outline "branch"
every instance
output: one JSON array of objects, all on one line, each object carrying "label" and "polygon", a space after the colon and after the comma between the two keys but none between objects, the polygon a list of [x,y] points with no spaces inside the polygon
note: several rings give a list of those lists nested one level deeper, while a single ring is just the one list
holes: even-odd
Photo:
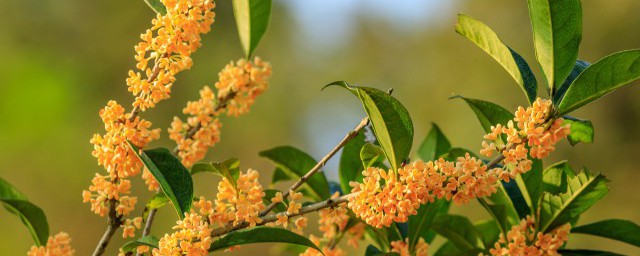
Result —
[{"label": "branch", "polygon": [[97,256],[103,255],[109,243],[111,238],[115,233],[119,227],[122,223],[122,216],[118,216],[116,210],[116,201],[113,199],[109,201],[108,225],[106,230],[99,242],[95,250],[92,255]]},{"label": "branch", "polygon": [[[290,195],[290,191],[294,191],[297,189],[313,175],[321,169],[326,163],[330,159],[348,142],[358,134],[360,130],[364,128],[369,122],[369,118],[365,116],[358,125],[343,138],[334,149],[333,149],[326,155],[310,170],[302,177],[287,190],[283,193],[283,199]],[[264,209],[258,216],[264,216],[267,214],[278,204],[273,202],[267,206],[265,210]]]},{"label": "branch", "polygon": [[[159,74],[160,68],[159,62],[156,60],[151,74],[147,79],[148,82],[151,83],[157,78]],[[130,117],[127,119],[131,122],[132,121],[136,118],[140,111],[140,107],[139,106],[135,106],[130,113]],[[165,53],[160,56],[160,59],[165,58],[169,55]]]}]

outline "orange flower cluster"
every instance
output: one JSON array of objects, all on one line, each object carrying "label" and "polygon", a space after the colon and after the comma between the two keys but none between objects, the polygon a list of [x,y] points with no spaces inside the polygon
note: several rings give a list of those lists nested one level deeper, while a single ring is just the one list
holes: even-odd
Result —
[{"label": "orange flower cluster", "polygon": [[[528,155],[534,158],[542,159],[555,150],[555,144],[562,139],[569,135],[570,131],[569,125],[563,125],[564,120],[561,117],[554,120],[549,120],[552,109],[552,101],[538,98],[531,106],[527,108],[519,107],[515,114],[515,118],[508,122],[506,126],[498,125],[490,127],[492,132],[483,137],[487,140],[482,143],[483,149],[479,152],[486,156],[491,157],[495,151],[502,152],[504,159],[504,168],[496,168],[495,171],[499,173],[500,178],[506,181],[514,178],[519,174],[525,173],[531,169],[532,161],[528,159]],[[506,136],[506,146],[501,140],[502,135]],[[529,151],[526,146],[530,147]]]},{"label": "orange flower cluster", "polygon": [[46,246],[32,246],[27,253],[28,256],[70,256],[74,255],[75,251],[70,245],[71,239],[67,233],[61,232],[52,237],[49,237]]},{"label": "orange flower cluster", "polygon": [[123,238],[126,238],[131,237],[131,238],[135,237],[135,230],[141,228],[142,221],[142,217],[135,217],[137,218],[129,219],[125,220],[124,222],[121,226],[123,229]]},{"label": "orange flower cluster", "polygon": [[541,232],[535,233],[535,221],[532,216],[527,216],[527,218],[522,220],[519,225],[514,226],[507,234],[506,240],[503,234],[501,234],[499,240],[495,243],[494,248],[490,250],[491,255],[501,256],[514,255],[547,255],[551,256],[560,255],[557,251],[568,239],[569,232],[571,227],[570,224],[566,224],[557,228],[549,233],[544,234]]},{"label": "orange flower cluster", "polygon": [[[322,246],[322,252],[320,252],[316,250],[311,248],[307,248],[303,253],[299,254],[299,256],[343,256],[346,254],[345,251],[338,247],[332,248],[328,246],[324,246],[323,248]],[[320,247],[321,242],[319,238],[313,235],[310,235],[309,240],[311,240],[316,246]]]},{"label": "orange flower cluster", "polygon": [[497,177],[483,165],[482,161],[466,153],[465,157],[459,157],[455,163],[440,159],[434,162],[427,162],[417,161],[398,169],[397,173],[390,170],[386,172],[380,168],[371,167],[363,172],[364,178],[362,183],[352,182],[353,192],[362,192],[349,198],[348,207],[360,218],[368,224],[378,228],[387,227],[394,222],[406,222],[409,216],[416,214],[420,205],[442,198],[453,201],[458,204],[463,204],[474,198],[487,196],[495,193]]},{"label": "orange flower cluster", "polygon": [[[236,225],[241,222],[247,222],[252,227],[263,221],[258,215],[265,207],[263,200],[264,194],[262,185],[258,182],[259,172],[250,169],[245,173],[240,173],[239,177],[235,185],[226,178],[219,182],[217,197],[215,203],[215,207],[211,208],[209,216],[209,220],[211,224],[218,224],[222,226],[232,223]],[[210,205],[205,207],[209,209]]]},{"label": "orange flower cluster", "polygon": [[[391,242],[391,252],[393,252],[397,253],[401,256],[412,256],[409,249],[408,238],[406,238],[405,241],[395,241]],[[428,251],[429,246],[425,241],[423,238],[420,238],[415,246],[415,252],[414,256],[426,256],[428,255],[427,251]]]},{"label": "orange flower cluster", "polygon": [[[127,81],[128,89],[136,98],[133,105],[144,111],[148,108],[154,107],[156,103],[170,97],[170,89],[175,79],[175,75],[181,71],[190,68],[192,64],[191,54],[201,46],[201,34],[209,33],[211,25],[214,21],[215,14],[212,10],[216,7],[212,0],[161,0],[168,10],[164,16],[159,14],[152,21],[153,26],[139,37],[143,40],[135,46],[135,54],[137,72],[130,70]],[[151,60],[155,64],[151,67],[147,63]],[[141,72],[145,74],[143,79]]]},{"label": "orange flower cluster", "polygon": [[[275,203],[281,203],[287,206],[287,210],[276,215],[277,219],[275,223],[268,223],[265,225],[270,226],[281,225],[286,229],[290,221],[289,216],[293,215],[298,214],[302,204],[297,202],[303,198],[303,194],[299,192],[295,192],[290,190],[288,195],[289,199],[288,205],[285,203],[282,192],[277,192],[271,201]],[[303,228],[307,226],[308,220],[305,216],[300,216],[295,219],[294,224],[296,228],[294,231],[300,234],[303,232]]]},{"label": "orange flower cluster", "polygon": [[210,87],[206,86],[200,91],[200,100],[189,102],[182,112],[190,116],[186,123],[175,116],[169,129],[170,139],[176,141],[183,164],[188,167],[205,157],[207,150],[219,141],[221,124],[218,118],[219,114],[226,111],[227,115],[237,116],[248,112],[256,97],[262,93],[268,86],[268,79],[271,74],[271,66],[259,58],[255,58],[253,62],[242,59],[228,64],[218,75],[220,80],[214,85],[218,90],[217,98]]},{"label": "orange flower cluster", "polygon": [[159,248],[153,250],[153,255],[192,255],[196,256],[200,255],[204,256],[209,254],[208,251],[212,242],[211,233],[212,230],[206,219],[202,216],[192,211],[191,213],[186,214],[185,219],[177,221],[177,225],[172,228],[177,231],[171,234],[167,234],[159,240]]},{"label": "orange flower cluster", "polygon": [[[321,247],[322,253],[321,253],[314,249],[309,248],[299,256],[320,256],[323,252],[326,255],[334,255],[338,256],[346,254],[343,250],[335,245],[339,242],[335,240],[340,237],[340,233],[346,232],[351,236],[348,242],[348,244],[356,248],[358,247],[358,240],[362,239],[364,232],[364,223],[359,223],[346,230],[349,219],[348,212],[345,204],[341,204],[336,206],[323,209],[319,211],[319,221],[318,219],[319,229],[323,234],[321,239],[313,235],[310,235],[310,240],[320,247],[321,241],[327,241],[326,245]],[[331,197],[334,198],[338,197],[338,192]]]}]

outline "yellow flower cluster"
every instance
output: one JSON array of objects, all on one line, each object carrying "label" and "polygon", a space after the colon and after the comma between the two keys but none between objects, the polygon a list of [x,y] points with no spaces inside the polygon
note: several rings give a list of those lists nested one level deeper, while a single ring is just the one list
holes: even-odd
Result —
[{"label": "yellow flower cluster", "polygon": [[[271,226],[280,225],[284,227],[282,228],[287,228],[290,221],[289,216],[293,215],[298,214],[302,204],[298,202],[303,198],[303,194],[299,192],[295,192],[290,190],[288,195],[289,199],[288,205],[284,203],[283,193],[277,192],[271,200],[274,203],[281,203],[287,205],[287,210],[276,215],[277,219],[275,223],[267,223],[267,226]],[[303,232],[303,228],[307,226],[308,220],[305,216],[299,216],[294,220],[295,229],[294,231],[300,234]]]},{"label": "yellow flower cluster", "polygon": [[487,196],[495,192],[497,178],[492,172],[488,172],[486,167],[480,160],[466,153],[465,157],[459,157],[455,163],[440,159],[434,162],[428,162],[416,161],[398,169],[397,173],[391,170],[387,172],[379,168],[371,167],[363,171],[364,178],[362,183],[352,182],[353,192],[361,192],[349,199],[348,207],[360,218],[368,224],[378,228],[387,227],[394,222],[406,222],[409,216],[416,214],[420,205],[442,198],[453,201],[458,204],[463,204],[474,198]]},{"label": "yellow flower cluster", "polygon": [[535,233],[535,221],[532,216],[527,216],[527,218],[522,220],[518,225],[513,226],[511,230],[507,234],[506,239],[503,234],[501,234],[499,240],[495,243],[494,248],[490,250],[491,255],[499,256],[518,255],[547,255],[551,256],[560,255],[557,251],[568,239],[569,232],[571,227],[570,224],[566,224],[557,228],[549,233],[544,234],[541,232]]},{"label": "yellow flower cluster", "polygon": [[129,219],[125,220],[124,222],[121,226],[123,229],[123,238],[126,238],[131,237],[131,238],[135,237],[135,230],[141,228],[142,221],[142,217],[135,217],[137,218]]},{"label": "yellow flower cluster", "polygon": [[[555,150],[555,144],[562,139],[569,135],[570,131],[569,125],[564,125],[562,117],[554,120],[550,120],[550,116],[552,109],[552,101],[538,98],[531,106],[527,108],[519,107],[515,114],[515,118],[508,122],[506,126],[498,125],[490,127],[492,132],[484,136],[485,140],[482,144],[483,148],[480,153],[488,157],[492,156],[494,152],[502,152],[504,158],[504,168],[500,168],[494,169],[498,172],[501,179],[507,181],[514,178],[519,174],[529,171],[531,168],[532,161],[528,159],[528,155],[534,158],[542,159]],[[503,134],[506,138],[506,145],[500,140]],[[528,145],[531,150],[526,150]]]},{"label": "yellow flower cluster", "polygon": [[46,246],[32,246],[27,253],[28,256],[70,256],[74,255],[75,251],[70,245],[71,239],[67,233],[61,232],[52,237],[49,237]]},{"label": "yellow flower cluster", "polygon": [[212,208],[209,217],[210,224],[218,224],[222,227],[232,222],[235,226],[241,222],[248,222],[252,227],[263,221],[258,215],[265,207],[263,201],[264,193],[262,185],[258,182],[259,172],[250,169],[245,173],[240,174],[235,186],[227,178],[223,178],[219,183],[217,197],[215,201],[215,207]]},{"label": "yellow flower cluster", "polygon": [[[201,46],[201,34],[209,33],[211,25],[214,21],[215,14],[212,10],[216,7],[212,0],[162,0],[168,12],[164,15],[159,14],[152,21],[153,26],[139,37],[143,40],[135,46],[135,54],[137,72],[130,69],[127,81],[128,89],[136,98],[133,105],[143,111],[154,106],[160,101],[170,97],[170,89],[175,79],[175,75],[181,71],[190,68],[192,64],[191,54]],[[150,60],[154,62],[153,66],[148,65]],[[141,71],[146,76],[142,76]]]},{"label": "yellow flower cluster", "polygon": [[153,250],[153,255],[187,255],[200,256],[209,255],[208,250],[212,242],[211,233],[212,230],[206,219],[202,216],[194,212],[192,212],[187,214],[183,220],[179,220],[173,229],[178,231],[171,234],[167,234],[159,240],[159,248]]},{"label": "yellow flower cluster", "polygon": [[271,66],[259,58],[255,58],[253,62],[242,59],[228,64],[218,75],[220,80],[214,85],[218,90],[217,97],[209,86],[205,86],[200,92],[200,100],[189,102],[182,112],[189,116],[186,123],[175,116],[169,130],[170,138],[177,143],[180,156],[184,165],[188,167],[205,157],[207,150],[219,141],[221,124],[217,116],[226,111],[227,115],[237,116],[248,112],[256,97],[262,93],[268,86],[267,81],[271,74]]},{"label": "yellow flower cluster", "polygon": [[[406,238],[405,241],[395,241],[391,242],[391,252],[393,252],[397,253],[401,256],[412,256],[409,250],[408,238]],[[414,256],[427,256],[428,254],[428,250],[429,246],[425,241],[423,238],[420,238],[415,246],[415,254],[412,255]]]}]

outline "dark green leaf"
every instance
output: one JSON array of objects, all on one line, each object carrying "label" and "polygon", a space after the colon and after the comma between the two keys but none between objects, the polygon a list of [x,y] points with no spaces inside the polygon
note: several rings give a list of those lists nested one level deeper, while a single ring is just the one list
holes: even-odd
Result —
[{"label": "dark green leaf", "polygon": [[233,0],[233,6],[236,23],[237,28],[241,43],[247,59],[251,56],[267,29],[270,17],[271,9],[271,0]]},{"label": "dark green leaf", "polygon": [[386,156],[393,170],[397,170],[403,162],[407,159],[411,149],[413,141],[413,125],[410,117],[404,106],[396,99],[387,93],[374,88],[350,86],[349,84],[343,81],[339,81],[328,84],[325,88],[332,85],[340,86],[347,89],[359,97],[370,120],[375,135]]},{"label": "dark green leaf", "polygon": [[[280,191],[273,189],[266,189],[265,191],[264,189],[265,196],[263,197],[263,201],[265,205],[269,205],[272,204],[271,199],[275,197],[276,193],[280,192]],[[276,213],[283,212],[287,210],[288,200],[287,198],[283,198],[283,203],[279,203],[275,205],[274,212]]]},{"label": "dark green leaf", "polygon": [[537,86],[535,78],[531,70],[525,60],[517,53],[503,43],[492,29],[485,24],[481,22],[463,14],[458,14],[458,22],[456,26],[456,32],[468,39],[482,49],[497,61],[516,81],[524,92],[529,102],[535,101],[537,93]]},{"label": "dark green leaf", "polygon": [[557,195],[553,195],[549,193],[544,193],[541,200],[539,222],[541,232],[546,233],[566,223],[570,223],[576,219],[585,211],[607,194],[608,190],[607,184],[608,180],[601,174],[593,175],[589,174],[587,170],[584,171],[572,178],[568,179],[567,192]]},{"label": "dark green leaf", "polygon": [[364,168],[368,168],[379,162],[383,162],[385,158],[384,159],[384,154],[383,150],[379,147],[370,143],[365,143],[360,152],[360,158],[364,167]]},{"label": "dark green leaf", "polygon": [[[436,251],[435,256],[460,256],[486,254],[485,250],[479,248],[475,248],[470,250],[460,249],[455,244],[450,241],[447,241]],[[474,224],[475,227],[481,235],[485,242],[488,241],[497,240],[500,233],[500,231],[495,223],[491,220],[486,220]],[[491,243],[489,248],[493,248],[493,243]]]},{"label": "dark green leaf", "polygon": [[339,170],[340,182],[342,189],[345,193],[350,193],[352,189],[348,182],[352,181],[361,182],[363,177],[362,172],[364,168],[360,159],[360,152],[365,143],[365,135],[363,130],[362,130],[344,146],[341,153],[339,165]]},{"label": "dark green leaf", "polygon": [[481,124],[482,128],[488,133],[491,132],[491,126],[494,126],[498,124],[506,125],[508,122],[514,118],[514,116],[511,112],[504,108],[498,105],[491,102],[476,99],[472,99],[460,96],[455,96],[451,98],[460,98],[464,100],[470,107],[473,110]]},{"label": "dark green leaf", "polygon": [[556,195],[563,193],[567,191],[568,178],[572,178],[576,175],[574,172],[566,161],[562,161],[553,165],[549,167],[543,171],[543,183],[542,181],[543,191]]},{"label": "dark green leaf", "polygon": [[164,5],[161,0],[144,0],[145,3],[154,11],[159,14],[164,15],[167,13],[166,7]]},{"label": "dark green leaf", "polygon": [[441,235],[451,241],[459,250],[468,251],[484,247],[482,238],[478,231],[466,217],[455,215],[438,215],[432,223],[432,228],[438,232]]},{"label": "dark green leaf", "polygon": [[558,105],[558,112],[557,116],[562,116],[607,94],[622,86],[632,82],[640,78],[640,49],[619,52],[608,56],[607,56],[585,69],[575,80],[569,87],[562,100]]},{"label": "dark green leaf", "polygon": [[373,245],[369,245],[366,249],[365,254],[365,256],[399,256],[399,254],[397,253],[387,253],[383,252],[379,249]]},{"label": "dark green leaf", "polygon": [[232,246],[248,244],[263,243],[284,243],[302,245],[321,251],[315,244],[305,237],[288,230],[281,228],[260,226],[256,227],[234,231],[213,242],[209,250],[211,252],[228,248]]},{"label": "dark green leaf", "polygon": [[519,187],[516,180],[511,180],[510,182],[506,182],[502,181],[501,183],[514,207],[520,219],[526,218],[527,215],[529,215],[531,210],[528,205],[527,201]]},{"label": "dark green leaf", "polygon": [[571,132],[567,138],[571,145],[575,145],[580,142],[589,143],[593,142],[594,136],[594,129],[590,120],[584,120],[576,119],[571,117],[565,116],[564,124],[570,124],[571,128],[570,129]]},{"label": "dark green leaf", "polygon": [[424,205],[421,205],[416,214],[409,217],[408,223],[409,227],[408,235],[409,239],[409,247],[411,252],[421,236],[427,243],[431,243],[434,238],[436,233],[430,228],[436,216],[440,214],[446,214],[452,202],[442,199],[438,199],[432,203],[428,203]]},{"label": "dark green leaf", "polygon": [[640,247],[640,226],[633,222],[627,220],[615,219],[609,219],[593,223],[572,228],[570,233],[577,233],[593,235],[612,239]]},{"label": "dark green leaf", "polygon": [[[314,167],[318,163],[310,156],[302,151],[290,146],[282,146],[260,152],[259,155],[272,161],[277,167],[285,172],[289,176],[294,179],[298,180]],[[323,171],[319,171],[311,176],[303,186],[303,192],[314,200],[319,201],[330,197],[329,190],[329,185]]]},{"label": "dark green leaf", "polygon": [[477,222],[474,225],[481,235],[485,245],[485,248],[493,248],[495,243],[499,238],[501,231],[498,224],[492,219],[487,219],[489,220],[485,220]]},{"label": "dark green leaf", "polygon": [[528,2],[530,15],[533,31],[536,56],[547,78],[551,95],[563,83],[571,71],[576,61],[582,36],[582,12],[580,0],[564,0],[560,1],[550,0],[529,0]]},{"label": "dark green leaf", "polygon": [[541,160],[533,158],[529,158],[532,162],[532,168],[527,172],[523,174],[516,178],[516,181],[524,195],[528,205],[533,213],[537,208],[538,202],[542,192],[543,192],[542,179],[543,181],[543,164]]},{"label": "dark green leaf", "polygon": [[124,244],[121,248],[124,253],[131,252],[135,252],[138,246],[148,246],[152,248],[156,248],[160,247],[158,245],[159,239],[153,236],[145,236],[132,241],[130,241]]},{"label": "dark green leaf", "polygon": [[44,246],[47,242],[49,234],[49,226],[45,215],[42,209],[27,200],[27,198],[12,185],[0,177],[0,200],[9,211],[19,217],[23,223],[28,229],[34,241],[37,246]]},{"label": "dark green leaf", "polygon": [[418,157],[425,162],[430,161],[437,160],[441,156],[446,153],[451,149],[451,145],[449,141],[436,124],[432,122],[432,127],[430,131],[426,137],[423,141],[418,150]]},{"label": "dark green leaf", "polygon": [[291,180],[291,176],[290,178],[283,170],[279,168],[275,168],[274,172],[273,172],[271,184],[274,184],[281,181],[287,181]]},{"label": "dark green leaf", "polygon": [[449,152],[441,156],[446,160],[449,161],[457,161],[457,158],[461,157],[465,157],[467,153],[468,155],[469,153],[470,157],[474,157],[477,159],[481,159],[480,157],[471,151],[467,149],[455,147],[449,150]]},{"label": "dark green leaf", "polygon": [[563,83],[561,87],[557,88],[557,89],[553,96],[553,102],[557,107],[557,104],[561,101],[564,96],[564,95],[569,87],[578,76],[591,64],[585,61],[579,60],[577,60],[572,70],[567,78]]},{"label": "dark green leaf", "polygon": [[564,256],[624,256],[624,255],[611,252],[603,251],[590,250],[570,249],[561,249],[557,252]]},{"label": "dark green leaf", "polygon": [[193,196],[193,182],[190,173],[172,153],[167,148],[160,148],[142,151],[130,142],[129,144],[135,153],[140,159],[158,182],[164,194],[170,199],[180,218],[184,218],[184,213],[189,212],[192,204]]}]

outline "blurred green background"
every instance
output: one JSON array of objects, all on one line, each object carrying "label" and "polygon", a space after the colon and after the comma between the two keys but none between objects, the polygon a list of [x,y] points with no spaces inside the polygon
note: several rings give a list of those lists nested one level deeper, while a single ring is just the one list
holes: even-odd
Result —
[{"label": "blurred green background", "polygon": [[[221,142],[209,152],[208,160],[216,161],[239,156],[243,167],[260,170],[263,183],[267,184],[274,166],[257,156],[258,151],[281,145],[292,145],[308,152],[319,160],[345,133],[356,125],[364,114],[356,99],[346,91],[337,89],[319,90],[325,84],[337,80],[384,89],[394,88],[394,95],[404,103],[413,118],[416,148],[434,121],[440,126],[453,144],[479,150],[482,131],[471,110],[459,100],[447,100],[453,93],[493,101],[511,109],[526,102],[517,85],[499,65],[453,30],[457,12],[464,12],[489,24],[505,42],[523,55],[538,74],[525,1],[502,0],[484,1],[458,0],[400,1],[289,0],[274,2],[270,27],[257,51],[258,55],[271,62],[274,70],[270,89],[258,99],[250,114],[239,118],[225,118]],[[134,66],[133,47],[155,14],[140,0],[84,1],[77,0],[53,1],[0,0],[0,54],[0,176],[16,186],[47,213],[52,235],[62,230],[70,233],[78,255],[88,255],[104,231],[105,220],[90,212],[89,205],[82,203],[81,191],[88,187],[95,172],[104,172],[91,155],[89,140],[93,133],[104,131],[97,113],[111,98],[126,106],[133,100],[124,83],[127,71]],[[640,155],[640,87],[631,85],[574,113],[578,117],[592,120],[597,131],[594,144],[571,147],[565,141],[546,164],[567,158],[575,169],[585,166],[603,173],[612,180],[610,194],[584,215],[580,223],[609,218],[625,218],[640,223],[640,194],[636,191],[640,173],[636,161]],[[193,57],[195,64],[191,70],[180,74],[171,98],[143,115],[163,130],[163,137],[173,115],[179,115],[187,100],[197,99],[200,87],[214,84],[218,72],[225,64],[243,56],[235,28],[229,1],[219,1],[213,31],[204,37],[203,46]],[[583,1],[584,17],[583,41],[579,58],[591,62],[616,51],[640,47],[640,2],[635,0]],[[0,211],[0,255],[23,255],[33,242],[17,217]],[[585,247],[640,255],[639,249],[617,242],[575,234],[569,244],[569,248]],[[177,217],[170,208],[161,209],[152,234],[160,235],[169,230]],[[214,196],[217,179],[203,174],[196,182],[196,195]],[[489,216],[475,203],[452,209],[478,220]],[[264,245],[245,246],[233,255],[250,255],[264,251]],[[336,161],[332,160],[325,169],[328,179],[337,180]],[[137,179],[135,191],[143,203],[149,195]],[[153,143],[151,147],[174,147],[166,137]],[[110,247],[109,254],[113,255],[122,241],[118,236]],[[272,255],[282,254],[276,246],[267,246]]]}]

